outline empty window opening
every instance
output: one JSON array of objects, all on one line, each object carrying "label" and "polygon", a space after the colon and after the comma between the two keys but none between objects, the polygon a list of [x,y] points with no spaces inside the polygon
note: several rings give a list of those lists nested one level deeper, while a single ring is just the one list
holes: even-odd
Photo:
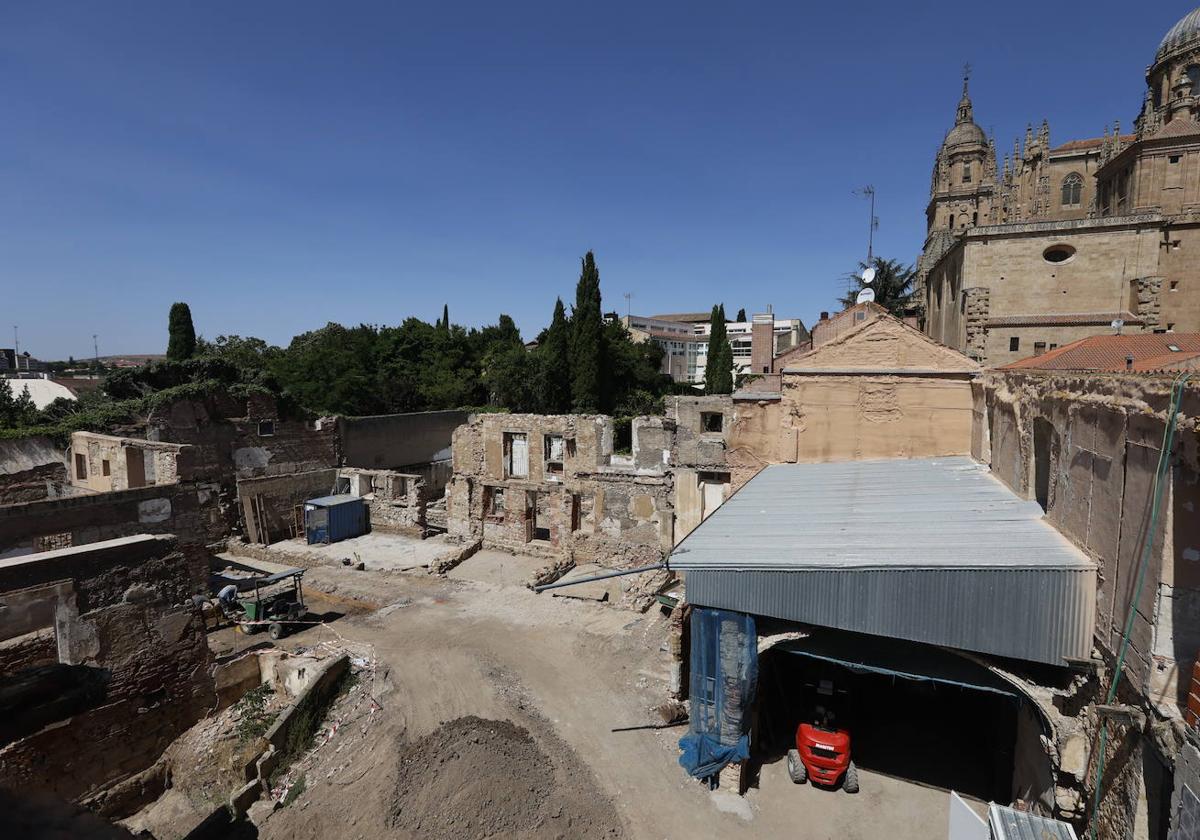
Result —
[{"label": "empty window opening", "polygon": [[[147,486],[146,463],[144,450],[128,446],[125,450],[126,462],[126,475],[129,488],[133,488]],[[153,484],[153,480],[148,483]]]},{"label": "empty window opening", "polygon": [[1168,157],[1171,164],[1178,164],[1181,159],[1181,155],[1172,155]]},{"label": "empty window opening", "polygon": [[75,463],[75,470],[76,478],[80,480],[87,480],[87,473],[86,456],[80,452],[74,455]]},{"label": "empty window opening", "polygon": [[1046,342],[1034,342],[1034,355],[1037,356],[1043,355],[1046,351]]},{"label": "empty window opening", "polygon": [[546,472],[550,474],[562,474],[563,466],[565,455],[565,449],[564,438],[560,435],[545,435],[543,439],[544,443],[544,460]]},{"label": "empty window opening", "polygon": [[723,430],[723,413],[717,412],[701,412],[701,431],[705,433],[721,433]]},{"label": "empty window opening", "polygon": [[581,495],[574,492],[571,496],[571,528],[572,532],[579,532],[582,527],[582,500]]},{"label": "empty window opening", "polygon": [[1009,342],[1009,351],[1014,352],[1019,351],[1020,347],[1020,341],[1019,337],[1010,337]]},{"label": "empty window opening", "polygon": [[972,180],[972,169],[971,164],[968,162],[963,164],[963,175],[962,179],[964,183],[970,183]]},{"label": "empty window opening", "polygon": [[1044,418],[1036,418],[1034,422],[1034,462],[1035,474],[1034,479],[1035,498],[1045,513],[1049,509],[1053,461],[1057,458],[1059,447],[1058,436],[1052,424]]},{"label": "empty window opening", "polygon": [[1052,350],[1057,349],[1059,345],[1056,343],[1050,343],[1049,345],[1049,349]]},{"label": "empty window opening", "polygon": [[1167,332],[1170,333],[1175,331],[1175,324],[1173,323],[1168,323],[1167,326]]},{"label": "empty window opening", "polygon": [[486,514],[493,517],[502,518],[505,512],[505,492],[504,488],[496,487],[485,487],[485,499],[484,501]]},{"label": "empty window opening", "polygon": [[102,459],[102,475],[107,477],[111,475],[111,465],[109,459]]},{"label": "empty window opening", "polygon": [[503,440],[504,474],[506,478],[523,478],[528,477],[528,439],[525,433],[504,432]]},{"label": "empty window opening", "polygon": [[861,321],[865,320],[866,316],[865,312],[860,311],[855,313],[855,321]]},{"label": "empty window opening", "polygon": [[257,433],[259,437],[270,437],[275,435],[275,421],[271,419],[258,420],[258,429]]},{"label": "empty window opening", "polygon": [[1177,290],[1179,281],[1175,280],[1171,280],[1169,284],[1169,291],[1173,292]]},{"label": "empty window opening", "polygon": [[548,541],[552,538],[549,526],[548,494],[531,491],[527,493],[528,539],[533,540]]}]

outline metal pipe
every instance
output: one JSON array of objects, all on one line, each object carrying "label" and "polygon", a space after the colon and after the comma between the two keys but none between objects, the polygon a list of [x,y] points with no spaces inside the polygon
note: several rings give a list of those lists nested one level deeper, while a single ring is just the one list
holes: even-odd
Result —
[{"label": "metal pipe", "polygon": [[623,576],[645,572],[667,569],[668,567],[666,563],[625,570],[619,570],[588,577],[563,582],[561,581],[533,587],[535,592],[541,592],[547,590]]}]

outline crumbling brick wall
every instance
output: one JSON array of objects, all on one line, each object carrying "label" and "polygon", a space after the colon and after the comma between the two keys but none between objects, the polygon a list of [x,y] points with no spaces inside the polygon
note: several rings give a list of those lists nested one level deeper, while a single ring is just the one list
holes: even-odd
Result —
[{"label": "crumbling brick wall", "polygon": [[332,419],[313,420],[282,416],[275,401],[262,394],[239,400],[227,394],[217,394],[202,400],[178,400],[153,412],[147,420],[148,437],[154,440],[192,445],[197,450],[195,472],[197,478],[219,481],[231,491],[237,479],[288,474],[337,467],[339,460],[336,425]]},{"label": "crumbling brick wall", "polygon": [[217,502],[217,487],[209,485],[177,484],[52,499],[0,508],[0,551],[31,552],[64,545],[81,545],[140,533],[174,534],[184,543],[210,543],[228,534],[228,524]]},{"label": "crumbling brick wall", "polygon": [[242,479],[237,482],[238,503],[242,533],[249,542],[269,545],[275,542],[303,535],[303,520],[297,521],[297,507],[301,508],[306,500],[333,494],[338,471],[331,468],[287,475]]},{"label": "crumbling brick wall", "polygon": [[448,524],[451,535],[486,545],[544,555],[565,565],[594,563],[615,568],[659,562],[671,548],[674,523],[673,486],[670,465],[674,444],[674,422],[660,418],[636,418],[632,457],[613,458],[611,419],[593,415],[478,415],[455,431],[453,442],[454,476],[448,491]]},{"label": "crumbling brick wall", "polygon": [[[0,568],[0,594],[52,592],[58,666],[7,673],[0,679],[0,702],[6,707],[5,742],[0,749],[0,786],[48,791],[76,802],[102,798],[104,790],[148,768],[174,739],[206,713],[216,700],[211,671],[213,663],[200,618],[189,598],[208,573],[204,553],[181,548],[172,537],[132,537],[43,554]],[[21,700],[37,696],[38,703]]]},{"label": "crumbling brick wall", "polygon": [[338,471],[338,477],[349,482],[349,492],[364,499],[368,506],[372,530],[389,531],[423,537],[426,533],[426,507],[429,500],[424,479],[418,475],[386,470],[373,470],[350,468],[343,468]]}]

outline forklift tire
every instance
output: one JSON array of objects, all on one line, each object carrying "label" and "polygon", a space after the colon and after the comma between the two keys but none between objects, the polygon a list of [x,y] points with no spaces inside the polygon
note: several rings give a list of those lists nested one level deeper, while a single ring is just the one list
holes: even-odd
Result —
[{"label": "forklift tire", "polygon": [[285,634],[285,628],[281,622],[273,622],[269,628],[269,633],[272,640],[280,640]]},{"label": "forklift tire", "polygon": [[787,764],[788,774],[792,782],[796,784],[802,784],[806,781],[807,773],[806,768],[801,759],[798,750],[794,749],[789,749],[787,755]]},{"label": "forklift tire", "polygon": [[847,793],[855,794],[859,792],[859,781],[856,767],[852,761],[849,765],[844,777],[843,788]]}]

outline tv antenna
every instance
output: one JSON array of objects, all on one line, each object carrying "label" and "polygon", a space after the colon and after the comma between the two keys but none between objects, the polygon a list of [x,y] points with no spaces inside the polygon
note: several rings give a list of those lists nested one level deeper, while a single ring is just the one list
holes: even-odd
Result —
[{"label": "tv antenna", "polygon": [[625,298],[627,305],[627,318],[631,317],[631,300],[634,295],[632,292],[627,292],[622,296]]}]

